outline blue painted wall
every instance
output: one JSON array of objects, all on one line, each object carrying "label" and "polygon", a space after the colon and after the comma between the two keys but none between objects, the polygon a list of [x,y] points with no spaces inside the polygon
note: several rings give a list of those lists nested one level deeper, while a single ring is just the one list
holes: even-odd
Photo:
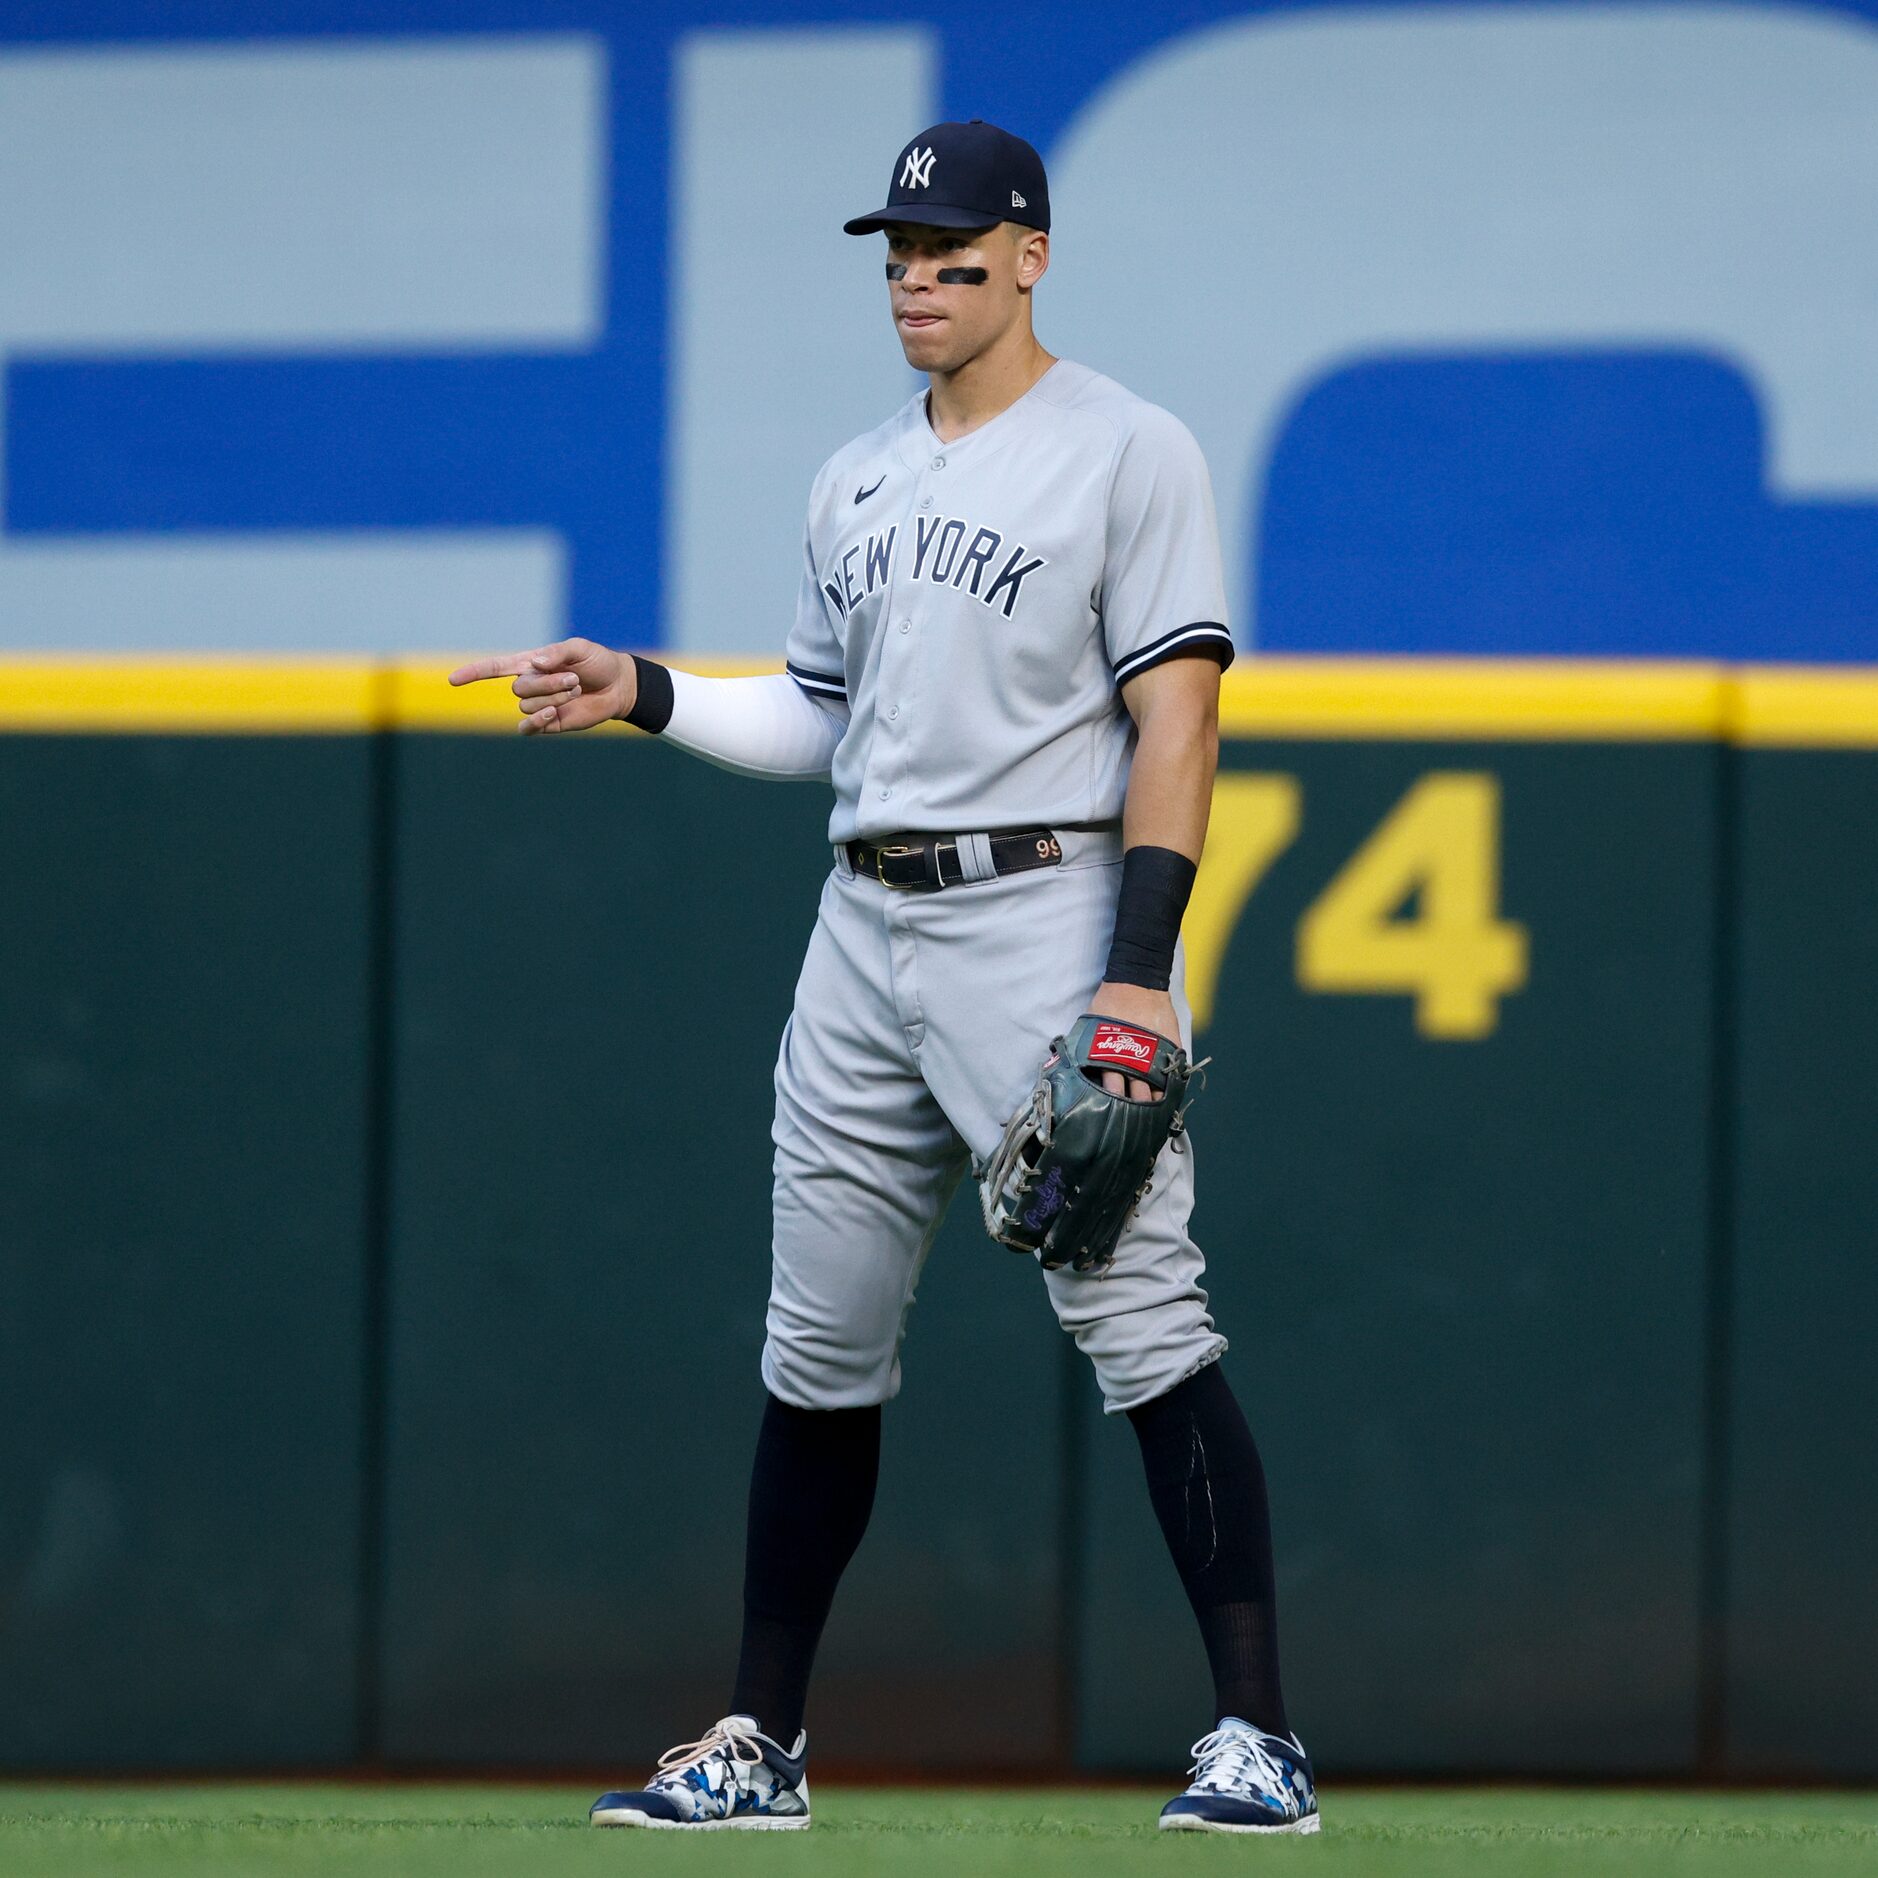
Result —
[{"label": "blue painted wall", "polygon": [[[242,283],[283,265],[263,234],[173,239],[153,266],[227,273],[224,330],[141,318],[156,289],[112,277],[74,232],[69,295],[0,279],[0,650],[34,644],[441,647],[577,630],[622,642],[774,649],[796,572],[779,540],[817,462],[909,387],[873,298],[853,368],[768,343],[762,309],[879,293],[872,249],[844,240],[819,199],[804,227],[826,235],[780,252],[761,232],[791,178],[859,107],[873,32],[914,56],[904,125],[981,113],[1029,134],[1051,163],[1058,193],[1057,269],[1038,306],[1041,336],[1175,407],[1200,433],[1214,465],[1243,641],[1290,650],[1878,659],[1878,446],[1857,441],[1875,369],[1833,336],[1830,303],[1858,304],[1878,226],[1878,8],[1258,8],[1094,2],[1065,16],[1041,4],[695,6],[422,0],[407,4],[14,4],[0,14],[0,102],[19,111],[85,59],[157,62],[206,49],[293,62],[336,49],[571,46],[601,89],[585,155],[597,201],[570,213],[576,280],[453,338],[446,318],[331,320],[262,314],[243,336]],[[1548,118],[1542,159],[1475,163],[1482,197],[1461,235],[1481,330],[1440,344],[1454,318],[1388,260],[1325,177],[1375,157],[1389,111],[1413,169],[1425,148],[1463,166],[1525,115]],[[805,99],[739,149],[734,94],[680,85],[687,48],[729,41],[755,48],[804,24],[819,28],[840,83],[815,105],[815,44],[778,69]],[[1195,52],[1219,71],[1321,71],[1263,154],[1179,72]],[[1310,307],[1278,304],[1303,274],[1355,309],[1347,354],[1298,357],[1268,419],[1230,415]],[[759,215],[726,218],[706,275],[677,280],[688,215],[718,214],[722,186],[686,208],[680,106],[697,114],[694,146],[745,167]],[[470,572],[410,602],[370,556],[470,542],[534,554],[512,600]],[[1439,85],[1375,101],[1351,53],[1383,31],[1390,65],[1460,75],[1506,110],[1450,144]],[[33,152],[0,109],[0,232],[26,227],[39,277],[67,254],[17,185]],[[365,556],[324,599],[297,562],[282,561],[275,607],[262,574],[222,577],[220,556],[335,547]],[[676,348],[704,328],[714,295],[750,303],[747,356],[711,337],[681,385]],[[132,102],[132,152],[186,144],[193,122],[161,89]],[[1763,174],[1744,130],[1732,166],[1711,160],[1731,116],[1762,126],[1785,167]],[[1633,198],[1698,259],[1646,281],[1662,244],[1626,222]],[[845,209],[873,206],[894,150],[886,143],[851,175]],[[345,148],[346,109],[312,96],[307,137]],[[793,382],[785,436],[762,438],[754,407]],[[686,601],[680,564],[730,573]],[[1201,128],[1177,125],[1163,98],[1192,96]],[[1552,282],[1542,251],[1588,255]],[[689,448],[701,466],[681,499],[675,462]],[[1215,337],[1236,310],[1244,345],[1221,350]],[[131,309],[116,321],[79,316],[97,301]],[[733,447],[741,410],[752,409],[750,452]],[[1699,199],[1664,177],[1707,176]],[[1416,205],[1379,204],[1391,229]],[[1163,267],[1152,230],[1183,257]],[[340,241],[333,268],[364,265]]]}]

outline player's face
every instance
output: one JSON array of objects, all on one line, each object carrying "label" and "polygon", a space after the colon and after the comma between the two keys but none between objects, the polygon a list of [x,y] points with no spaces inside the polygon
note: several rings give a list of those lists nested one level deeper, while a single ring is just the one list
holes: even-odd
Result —
[{"label": "player's face", "polygon": [[1026,294],[1047,264],[1047,235],[1004,222],[976,231],[897,222],[885,229],[891,310],[906,359],[917,371],[949,373],[968,363],[1022,317]]}]

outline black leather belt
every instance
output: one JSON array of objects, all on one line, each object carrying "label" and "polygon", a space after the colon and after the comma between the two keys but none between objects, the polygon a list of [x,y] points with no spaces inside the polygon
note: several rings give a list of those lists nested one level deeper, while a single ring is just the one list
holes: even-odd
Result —
[{"label": "black leather belt", "polygon": [[[855,871],[896,890],[931,891],[965,882],[967,878],[956,838],[906,834],[878,844],[851,839],[845,848]],[[1049,828],[989,834],[990,856],[994,874],[1003,875],[1061,865],[1062,851],[1058,838]]]}]

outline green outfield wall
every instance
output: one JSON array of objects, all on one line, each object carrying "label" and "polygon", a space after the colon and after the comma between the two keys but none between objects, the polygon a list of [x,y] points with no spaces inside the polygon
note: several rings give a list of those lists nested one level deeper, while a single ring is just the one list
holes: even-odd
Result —
[{"label": "green outfield wall", "polygon": [[[643,1763],[721,1710],[730,1674],[767,1269],[770,1067],[826,862],[824,788],[736,779],[627,733],[518,740],[500,700],[443,692],[431,667],[121,665],[80,715],[20,660],[0,667],[5,1080],[0,1089],[0,1765],[15,1769]],[[1187,928],[1189,984],[1213,1067],[1193,1125],[1214,1303],[1271,1478],[1293,1713],[1323,1767],[1334,1771],[1878,1775],[1878,1394],[1878,1260],[1878,678],[1686,668],[1260,663],[1229,676],[1213,834]],[[963,1202],[939,1239],[914,1309],[876,1519],[831,1623],[811,1721],[819,1756],[874,1767],[1169,1769],[1209,1719],[1200,1651],[1148,1509],[1127,1424],[1106,1418],[1029,1265],[992,1246]]]},{"label": "green outfield wall", "polygon": [[[1555,1770],[1582,1766],[1588,1740],[1605,1766],[1643,1772],[1688,1767],[1695,1755],[1709,1225],[1717,751],[1700,745],[1283,745],[1231,744],[1225,782],[1257,773],[1295,779],[1303,801],[1300,833],[1251,895],[1226,953],[1206,1046],[1217,1059],[1195,1127],[1200,1181],[1196,1220],[1235,1379],[1262,1440],[1277,1518],[1287,1671],[1316,1753],[1336,1765]],[[1525,932],[1524,982],[1493,999],[1476,1036],[1430,1037],[1410,995],[1317,992],[1300,985],[1300,930],[1310,910],[1391,811],[1431,776],[1464,777],[1498,797],[1502,912]],[[1098,1766],[1137,1765],[1207,1700],[1203,1664],[1176,1678],[1155,1667],[1190,1660],[1189,1617],[1141,1493],[1133,1440],[1095,1430],[1079,1749]],[[1312,1716],[1315,1689],[1337,1696]]]},{"label": "green outfield wall", "polygon": [[0,1762],[28,1768],[345,1761],[358,1743],[368,1391],[374,879],[383,866],[372,813],[373,742],[364,738],[78,737],[0,737],[4,911],[0,928],[5,1077],[0,1106]]},{"label": "green outfield wall", "polygon": [[1751,750],[1740,758],[1737,856],[1732,891],[1731,1198],[1725,1227],[1735,1283],[1716,1359],[1725,1365],[1725,1672],[1730,1762],[1759,1773],[1810,1770],[1869,1778],[1878,1772],[1878,1404],[1873,1348],[1878,1345],[1878,756],[1865,751]]}]

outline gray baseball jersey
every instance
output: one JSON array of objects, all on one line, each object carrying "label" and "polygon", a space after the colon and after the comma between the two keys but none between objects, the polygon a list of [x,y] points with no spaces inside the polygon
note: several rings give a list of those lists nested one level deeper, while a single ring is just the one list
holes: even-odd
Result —
[{"label": "gray baseball jersey", "polygon": [[923,389],[884,424],[841,448],[816,475],[809,504],[799,605],[787,646],[788,672],[809,692],[848,700],[851,723],[834,756],[831,839],[1112,821],[1121,815],[1135,733],[1118,686],[1162,660],[1199,651],[1231,661],[1215,512],[1205,460],[1190,432],[1172,415],[1085,366],[1059,359],[1026,394],[978,429],[946,443],[929,426]]}]

